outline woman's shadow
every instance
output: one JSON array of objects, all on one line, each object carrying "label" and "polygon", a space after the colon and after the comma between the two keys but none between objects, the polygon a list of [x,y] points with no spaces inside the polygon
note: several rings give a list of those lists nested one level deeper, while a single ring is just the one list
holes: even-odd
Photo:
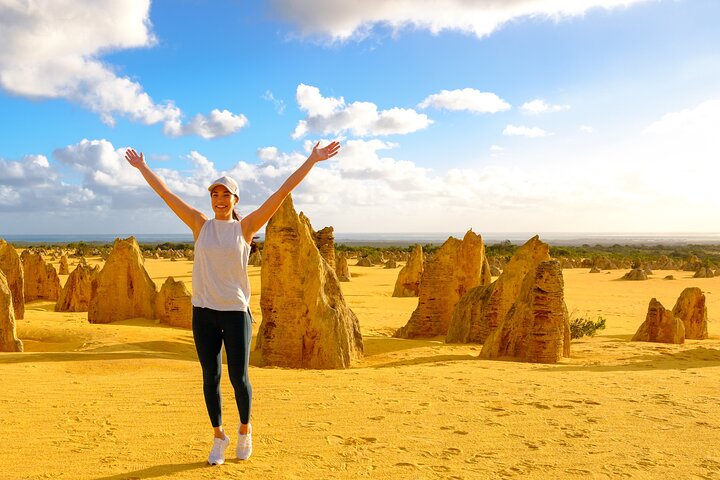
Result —
[{"label": "woman's shadow", "polygon": [[127,472],[108,476],[99,477],[94,480],[136,480],[163,477],[177,473],[202,468],[211,468],[205,460],[200,462],[196,462],[180,464],[173,464],[159,465],[131,472]]}]

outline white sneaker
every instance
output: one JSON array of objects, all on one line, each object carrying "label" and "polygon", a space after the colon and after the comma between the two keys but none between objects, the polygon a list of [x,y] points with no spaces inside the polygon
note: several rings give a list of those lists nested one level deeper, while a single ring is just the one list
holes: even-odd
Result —
[{"label": "white sneaker", "polygon": [[211,465],[222,465],[225,461],[225,451],[231,441],[226,435],[224,439],[214,438],[213,442],[213,446],[210,452],[208,459],[208,463]]},{"label": "white sneaker", "polygon": [[243,435],[243,434],[238,433],[238,443],[236,447],[236,455],[239,460],[247,460],[251,456],[252,452],[252,426],[250,426],[247,434]]}]

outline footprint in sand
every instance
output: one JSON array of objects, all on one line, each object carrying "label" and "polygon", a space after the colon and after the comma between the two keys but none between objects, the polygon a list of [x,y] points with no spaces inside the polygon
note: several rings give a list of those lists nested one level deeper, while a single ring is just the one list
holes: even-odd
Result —
[{"label": "footprint in sand", "polygon": [[699,466],[708,470],[712,472],[720,472],[720,457],[707,457],[698,463]]},{"label": "footprint in sand", "polygon": [[429,467],[436,472],[446,473],[452,470],[448,467],[444,465],[434,465]]},{"label": "footprint in sand", "polygon": [[583,476],[588,476],[592,474],[592,472],[588,470],[581,469],[575,468],[570,468],[565,470],[565,473],[573,474]]},{"label": "footprint in sand", "polygon": [[299,424],[303,427],[312,431],[324,431],[328,430],[331,425],[332,427],[332,422],[318,421],[306,421]]},{"label": "footprint in sand", "polygon": [[346,438],[338,435],[330,435],[325,437],[329,445],[338,445],[357,446],[368,445],[376,443],[378,439],[374,437],[350,437]]},{"label": "footprint in sand", "polygon": [[484,460],[489,459],[495,459],[499,453],[491,451],[483,451],[475,454],[465,459],[465,463],[474,464],[479,463]]}]

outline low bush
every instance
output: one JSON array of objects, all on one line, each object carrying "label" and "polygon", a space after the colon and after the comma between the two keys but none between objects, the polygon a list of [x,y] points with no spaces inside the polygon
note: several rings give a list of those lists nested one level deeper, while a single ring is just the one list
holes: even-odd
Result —
[{"label": "low bush", "polygon": [[578,339],[584,336],[594,336],[598,330],[603,330],[606,326],[606,320],[599,316],[596,322],[582,317],[576,318],[570,322],[570,329],[571,339]]}]

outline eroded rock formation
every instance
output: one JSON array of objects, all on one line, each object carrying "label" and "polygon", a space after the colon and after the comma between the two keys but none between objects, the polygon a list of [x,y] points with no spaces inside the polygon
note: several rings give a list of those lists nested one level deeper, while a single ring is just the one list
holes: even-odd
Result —
[{"label": "eroded rock formation", "polygon": [[328,226],[318,231],[313,234],[314,239],[321,256],[327,261],[331,268],[335,270],[335,260],[334,237],[334,230],[332,226]]},{"label": "eroded rock formation", "polygon": [[552,260],[539,263],[536,268],[527,274],[515,301],[504,318],[486,340],[481,351],[481,357],[486,358],[512,357],[519,360],[537,363],[556,363],[563,357],[568,357],[570,353],[570,336],[568,315],[564,299],[564,285],[561,266],[559,262]]},{"label": "eroded rock formation", "polygon": [[256,251],[251,254],[250,254],[248,262],[249,265],[258,267],[262,266],[262,255],[260,251],[261,250],[256,250]]},{"label": "eroded rock formation", "polygon": [[60,291],[60,281],[57,272],[53,266],[45,262],[40,253],[30,253],[26,250],[22,256],[23,272],[24,270],[25,302],[40,299],[52,300],[56,301],[59,297]]},{"label": "eroded rock formation", "polygon": [[69,275],[69,271],[68,260],[66,255],[62,255],[60,259],[59,266],[59,275]]},{"label": "eroded rock formation", "polygon": [[661,303],[654,298],[652,298],[649,304],[646,318],[630,341],[640,341],[679,344],[684,343],[685,335],[685,330],[682,320],[674,316],[672,311],[665,309]]},{"label": "eroded rock formation", "polygon": [[4,273],[0,270],[0,352],[23,352],[23,343],[17,338],[15,320],[15,316],[12,298],[12,293]]},{"label": "eroded rock formation", "polygon": [[14,247],[0,238],[0,271],[5,275],[12,297],[15,319],[24,319],[24,307],[25,303],[24,296],[24,274],[20,257]]},{"label": "eroded rock formation", "polygon": [[512,306],[518,299],[526,277],[535,275],[535,271],[540,263],[550,260],[549,247],[536,236],[517,249],[502,273],[496,281],[489,285],[475,287],[461,298],[454,310],[446,339],[447,343],[484,343],[490,334],[504,320]]},{"label": "eroded rock formation", "polygon": [[92,293],[92,282],[98,272],[97,268],[90,267],[85,265],[78,265],[70,274],[61,292],[55,307],[55,311],[62,312],[84,312],[88,311]]},{"label": "eroded rock formation", "polygon": [[451,237],[438,249],[433,259],[426,262],[420,283],[418,307],[412,314],[408,323],[397,331],[394,336],[400,338],[432,337],[447,334],[454,308],[462,296],[475,287],[481,284],[482,276],[482,269],[485,264],[485,248],[481,237],[469,230],[462,241]]},{"label": "eroded rock formation", "polygon": [[192,311],[191,294],[185,285],[183,281],[177,281],[172,277],[168,277],[160,289],[155,301],[155,316],[161,323],[165,323],[169,325],[184,328],[192,329]]},{"label": "eroded rock formation", "polygon": [[641,268],[634,268],[625,274],[622,278],[624,280],[629,280],[636,281],[647,280],[647,273]]},{"label": "eroded rock formation", "polygon": [[104,266],[93,281],[88,317],[89,323],[108,323],[120,320],[140,317],[150,319],[154,318],[154,307],[156,292],[156,287],[143,265],[143,258],[135,237],[130,237],[126,239],[116,239],[112,250]]},{"label": "eroded rock formation", "polygon": [[359,258],[356,264],[356,266],[370,267],[374,266],[373,262],[371,261],[369,257],[362,257],[360,258]]},{"label": "eroded rock formation", "polygon": [[419,288],[424,266],[424,257],[421,245],[417,245],[410,255],[406,264],[399,272],[392,296],[395,297],[411,297],[419,295]]},{"label": "eroded rock formation", "polygon": [[347,253],[343,251],[337,254],[335,268],[336,273],[338,280],[342,282],[346,282],[350,281],[351,277],[349,271],[347,259]]},{"label": "eroded rock formation", "polygon": [[714,273],[711,268],[707,267],[700,267],[695,273],[692,278],[712,278],[714,277]]},{"label": "eroded rock formation", "polygon": [[261,279],[261,293],[262,323],[258,332],[256,349],[260,351],[263,363],[269,366],[327,369],[348,368],[353,361],[363,357],[363,344],[358,319],[346,304],[335,272],[322,257],[313,239],[311,223],[302,213],[298,216],[293,206],[292,199],[289,195],[267,225]]},{"label": "eroded rock formation", "polygon": [[700,288],[694,287],[690,287],[683,290],[676,303],[672,311],[673,315],[684,323],[685,339],[695,339],[700,340],[708,338],[707,312],[705,297]]}]

